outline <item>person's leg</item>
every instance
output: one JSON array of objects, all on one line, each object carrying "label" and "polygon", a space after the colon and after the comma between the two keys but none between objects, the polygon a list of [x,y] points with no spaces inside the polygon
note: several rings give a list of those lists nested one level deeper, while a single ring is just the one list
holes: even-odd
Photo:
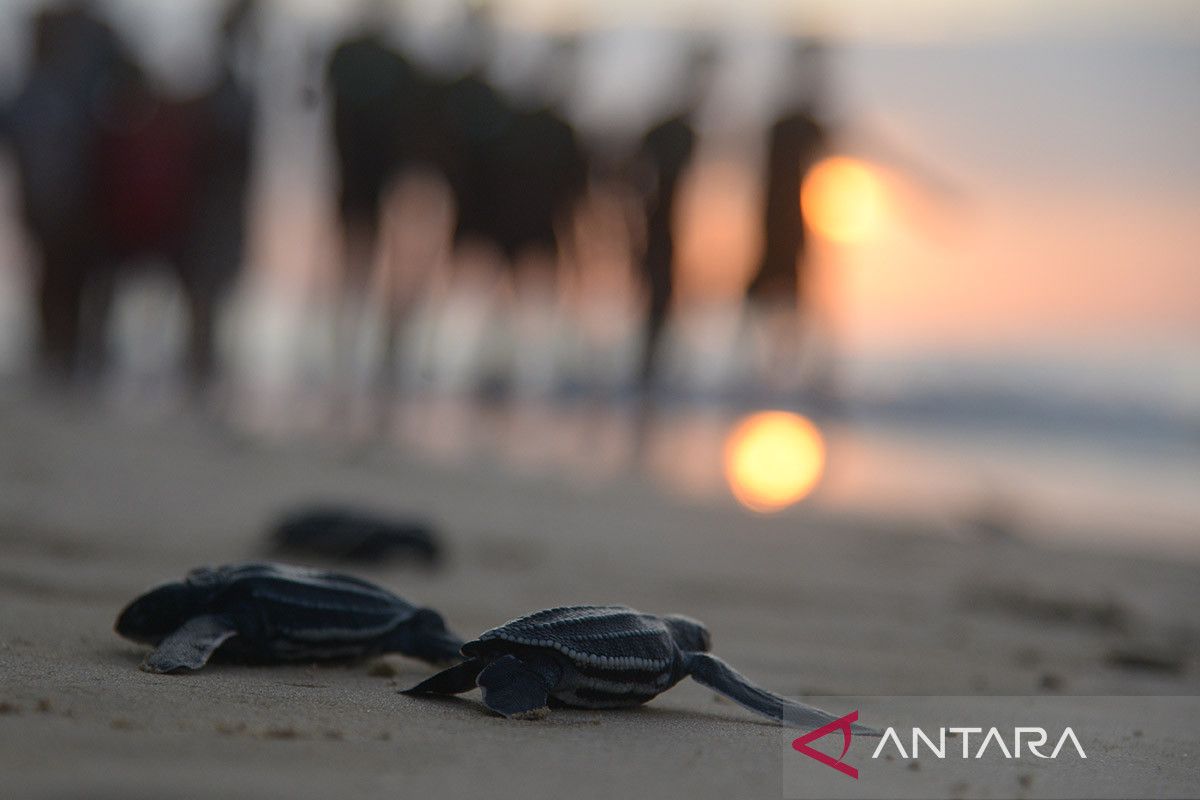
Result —
[{"label": "person's leg", "polygon": [[38,347],[40,367],[47,373],[51,375],[61,374],[67,366],[64,349],[63,317],[64,313],[63,278],[60,265],[56,264],[51,256],[45,255],[37,275],[37,300],[39,331]]},{"label": "person's leg", "polygon": [[382,349],[377,377],[382,401],[387,407],[399,388],[404,365],[400,363],[403,347],[402,336],[420,302],[429,292],[435,276],[447,260],[451,237],[452,205],[448,190],[440,176],[423,167],[414,167],[401,174],[386,195],[379,235],[378,271],[375,284],[383,309]]},{"label": "person's leg", "polygon": [[537,394],[549,393],[554,387],[555,372],[560,351],[556,339],[559,323],[558,280],[559,264],[557,251],[553,239],[543,239],[522,249],[515,262],[514,277],[514,296],[510,311],[514,323],[510,362],[518,386]]},{"label": "person's leg", "polygon": [[673,297],[673,278],[672,274],[673,242],[669,234],[651,229],[645,262],[645,274],[649,296],[644,317],[642,346],[637,375],[639,396],[635,422],[635,448],[640,459],[648,454],[649,438],[656,416],[655,394],[661,379],[663,342]]},{"label": "person's leg", "polygon": [[185,297],[189,315],[189,335],[185,360],[185,367],[189,390],[195,395],[201,395],[211,383],[215,369],[215,323],[217,300],[216,292],[210,289],[193,285],[185,288]]},{"label": "person's leg", "polygon": [[368,213],[357,210],[353,213],[344,214],[341,223],[340,261],[335,271],[332,330],[332,346],[333,360],[331,374],[334,419],[343,419],[348,408],[359,360],[361,339],[364,329],[362,323],[366,308],[376,253],[377,220]]},{"label": "person's leg", "polygon": [[80,368],[89,380],[101,377],[109,365],[110,357],[108,336],[110,321],[118,287],[118,268],[115,263],[97,260],[86,272],[80,286],[78,330]]},{"label": "person's leg", "polygon": [[652,391],[659,377],[662,341],[670,309],[673,293],[673,277],[672,273],[673,243],[669,233],[651,231],[645,261],[645,273],[649,297],[644,318],[642,350],[639,365],[638,381],[640,389],[644,392]]}]

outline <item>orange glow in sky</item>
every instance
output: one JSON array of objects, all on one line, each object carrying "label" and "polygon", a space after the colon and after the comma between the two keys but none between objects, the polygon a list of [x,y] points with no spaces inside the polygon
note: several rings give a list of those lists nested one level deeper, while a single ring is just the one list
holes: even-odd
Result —
[{"label": "orange glow in sky", "polygon": [[803,499],[816,487],[824,471],[826,447],[822,436],[814,424],[804,416],[782,411],[767,411],[753,414],[739,422],[726,440],[724,456],[725,475],[732,492],[738,501],[751,510],[766,513],[778,511]]},{"label": "orange glow in sky", "polygon": [[877,233],[882,222],[883,200],[882,181],[868,165],[854,159],[838,156],[824,159],[813,167],[805,178],[801,191],[801,207],[808,225],[823,237],[840,244],[855,244],[865,241]]}]

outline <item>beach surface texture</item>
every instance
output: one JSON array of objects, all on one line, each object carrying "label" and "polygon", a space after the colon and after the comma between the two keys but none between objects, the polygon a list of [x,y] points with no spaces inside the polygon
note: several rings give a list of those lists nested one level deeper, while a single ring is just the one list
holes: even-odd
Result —
[{"label": "beach surface texture", "polygon": [[[437,572],[400,565],[346,568],[440,612],[467,638],[521,614],[557,604],[620,603],[656,613],[684,612],[708,623],[716,652],[761,685],[783,695],[1047,695],[1088,710],[1093,695],[1200,695],[1196,615],[1200,594],[1196,563],[1139,557],[1135,530],[1126,553],[1067,550],[1010,539],[965,540],[881,521],[798,511],[778,516],[756,516],[732,504],[700,507],[668,499],[634,476],[596,486],[521,477],[488,464],[447,467],[388,447],[355,451],[316,442],[254,442],[190,418],[135,419],[53,401],[16,389],[0,392],[0,767],[7,797],[344,797],[596,797],[781,798],[793,732],[779,728],[688,680],[640,709],[613,712],[556,710],[540,722],[511,722],[488,713],[474,692],[452,699],[411,698],[397,693],[431,673],[425,664],[397,656],[352,664],[257,667],[217,663],[188,675],[153,675],[137,669],[148,648],[122,640],[111,630],[119,608],[144,589],[200,565],[263,557],[268,526],[283,510],[319,498],[435,518],[446,533],[447,564]],[[1197,728],[1152,728],[1113,718],[1109,741],[1088,753],[1089,765],[1119,759],[1126,793],[1181,797],[1197,791]],[[981,765],[964,780],[933,769],[897,769],[896,794],[907,796],[1035,796],[1046,766]]]}]

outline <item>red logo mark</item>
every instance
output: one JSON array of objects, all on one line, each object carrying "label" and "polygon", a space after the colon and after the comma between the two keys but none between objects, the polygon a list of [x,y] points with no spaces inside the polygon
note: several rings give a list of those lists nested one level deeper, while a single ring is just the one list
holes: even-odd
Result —
[{"label": "red logo mark", "polygon": [[[851,725],[858,720],[858,711],[856,710],[844,716],[806,734],[796,739],[792,743],[793,749],[841,772],[854,779],[858,779],[859,773],[856,768],[842,762],[850,746],[852,738]],[[843,748],[840,756],[836,759],[824,753],[809,747],[808,744],[837,730],[841,730],[844,738]]]}]

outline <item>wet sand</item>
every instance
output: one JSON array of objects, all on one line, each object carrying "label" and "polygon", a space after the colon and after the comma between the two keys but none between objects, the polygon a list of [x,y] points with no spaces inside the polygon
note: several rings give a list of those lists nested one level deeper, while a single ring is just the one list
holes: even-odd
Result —
[{"label": "wet sand", "polygon": [[[786,695],[1043,694],[1077,696],[1082,710],[1091,695],[1200,695],[1195,609],[1200,598],[1196,563],[1038,546],[1014,540],[957,541],[879,519],[799,513],[760,518],[733,506],[699,508],[667,499],[633,476],[585,490],[564,480],[519,478],[488,464],[446,468],[386,447],[352,450],[315,442],[264,445],[178,415],[134,421],[4,387],[0,396],[0,766],[10,797],[395,797],[399,796],[580,797],[779,797],[789,734],[688,681],[638,711],[558,711],[537,724],[508,722],[485,713],[475,692],[456,700],[424,701],[396,694],[429,672],[425,665],[396,656],[375,664],[262,668],[217,664],[191,675],[159,677],[136,669],[146,649],[120,639],[110,630],[116,611],[138,591],[201,564],[260,557],[267,524],[292,504],[325,499],[361,502],[375,509],[418,512],[439,521],[447,532],[448,562],[437,573],[401,566],[353,570],[415,601],[437,607],[466,636],[538,607],[564,603],[621,602],[654,612],[686,612],[709,623],[717,652],[765,687]],[[1198,749],[1194,730],[1146,731],[1142,755],[1126,763],[1127,776],[1157,793],[1194,794],[1197,769],[1166,754]],[[982,772],[964,788],[929,770],[904,772],[904,790],[917,796],[1014,796],[1027,791],[1009,772]]]}]

